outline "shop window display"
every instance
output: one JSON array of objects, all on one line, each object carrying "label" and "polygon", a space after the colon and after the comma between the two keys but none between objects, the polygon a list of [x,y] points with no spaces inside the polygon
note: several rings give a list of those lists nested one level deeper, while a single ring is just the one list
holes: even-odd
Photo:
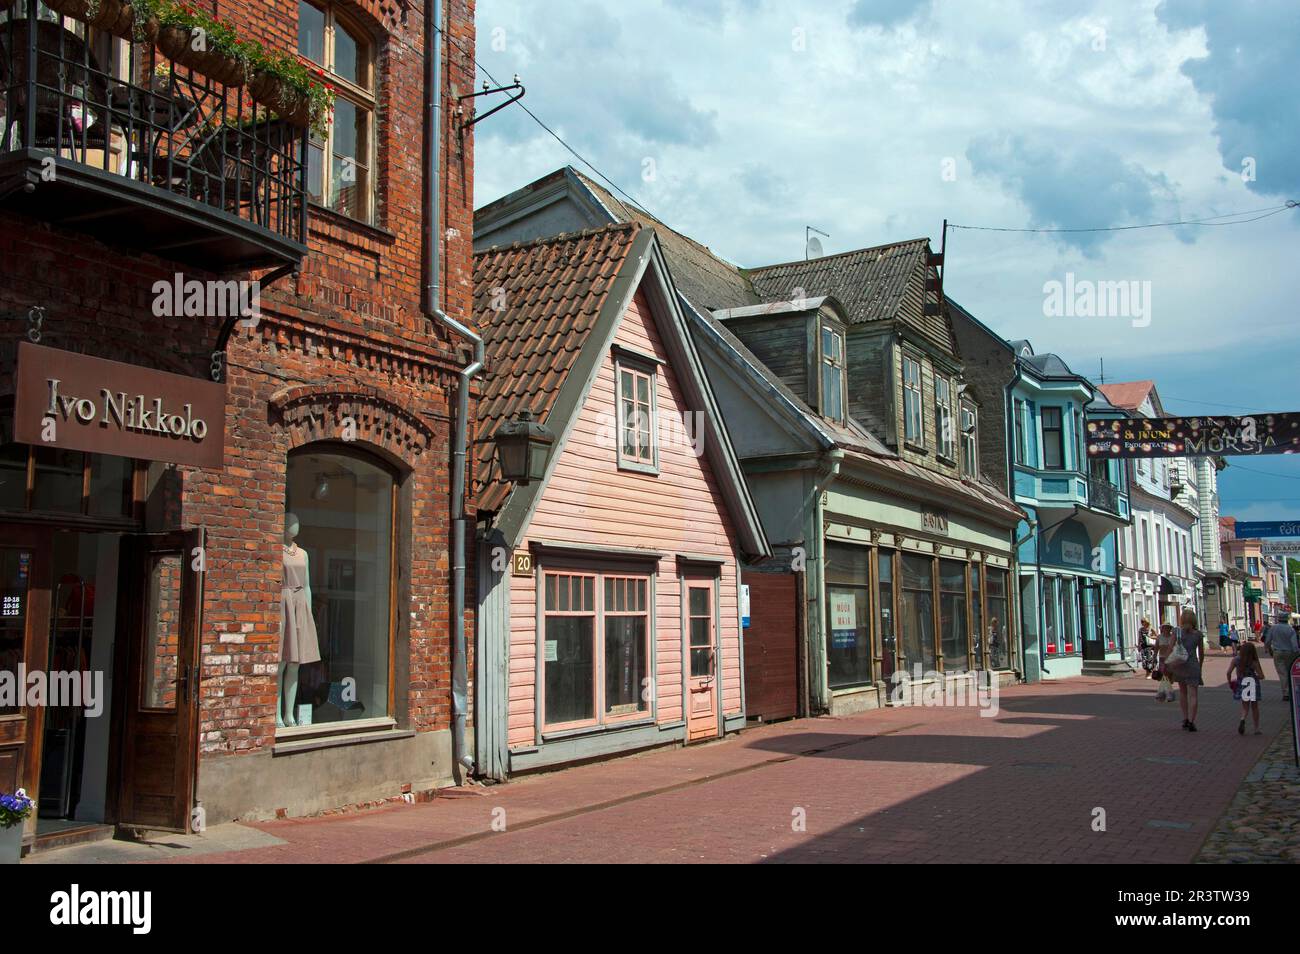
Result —
[{"label": "shop window display", "polygon": [[395,485],[394,475],[376,460],[354,451],[308,448],[289,457],[283,560],[279,722],[286,726],[389,716],[393,630],[392,603]]}]

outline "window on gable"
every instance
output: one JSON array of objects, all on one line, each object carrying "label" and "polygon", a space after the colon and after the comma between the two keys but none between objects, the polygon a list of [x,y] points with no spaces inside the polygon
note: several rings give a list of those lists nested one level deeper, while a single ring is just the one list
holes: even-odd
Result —
[{"label": "window on gable", "polygon": [[636,469],[655,469],[657,466],[655,372],[620,364],[616,367],[619,386],[617,404],[619,444],[618,461],[620,467]]},{"label": "window on gable", "polygon": [[822,400],[821,407],[823,415],[838,421],[844,421],[844,337],[837,331],[829,327],[823,327],[821,335],[822,341],[822,374],[821,378]]},{"label": "window on gable", "polygon": [[966,476],[973,478],[978,477],[977,412],[972,406],[964,405],[961,410],[962,473]]},{"label": "window on gable", "polygon": [[372,45],[360,31],[335,14],[335,3],[299,1],[298,52],[325,72],[327,81],[337,92],[332,120],[323,136],[312,133],[309,143],[307,179],[310,200],[365,223],[374,220],[374,120],[376,108]]},{"label": "window on gable", "polygon": [[955,459],[956,438],[952,405],[952,387],[949,378],[935,376],[935,385],[936,424],[939,455],[949,460]]},{"label": "window on gable", "polygon": [[1041,412],[1041,423],[1043,435],[1043,465],[1045,469],[1064,469],[1064,439],[1061,407],[1042,407]]},{"label": "window on gable", "polygon": [[904,440],[909,443],[920,445],[923,441],[921,370],[920,362],[904,355],[903,362],[904,405]]}]

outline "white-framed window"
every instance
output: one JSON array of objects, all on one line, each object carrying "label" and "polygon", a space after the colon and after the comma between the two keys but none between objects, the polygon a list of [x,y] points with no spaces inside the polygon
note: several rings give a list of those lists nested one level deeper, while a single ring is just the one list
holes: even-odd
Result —
[{"label": "white-framed window", "polygon": [[902,360],[903,366],[904,410],[904,441],[916,445],[923,445],[923,421],[921,375],[921,365],[918,360],[905,355]]},{"label": "white-framed window", "polygon": [[326,81],[337,91],[333,115],[324,136],[311,133],[308,152],[307,187],[311,201],[368,224],[374,218],[374,148],[376,105],[374,45],[361,28],[337,10],[343,5],[327,0],[298,0],[298,53],[324,71]]},{"label": "white-framed window", "polygon": [[821,409],[824,416],[842,422],[844,418],[844,399],[846,385],[844,371],[844,339],[840,332],[828,326],[823,326],[821,330]]},{"label": "white-framed window", "polygon": [[543,680],[542,726],[549,730],[578,728],[627,721],[650,712],[651,662],[650,577],[644,573],[567,570],[543,572],[543,629],[540,648]]},{"label": "white-framed window", "polygon": [[952,404],[952,385],[948,378],[936,375],[934,387],[935,397],[937,441],[938,454],[945,459],[952,460],[956,457],[956,442],[955,427]]},{"label": "white-framed window", "polygon": [[657,428],[656,372],[652,369],[634,366],[620,362],[616,365],[617,393],[618,463],[619,468],[656,472],[658,463]]},{"label": "white-framed window", "polygon": [[973,478],[978,477],[979,470],[978,451],[978,421],[976,409],[970,405],[963,405],[961,409],[961,421],[962,471],[964,475]]}]

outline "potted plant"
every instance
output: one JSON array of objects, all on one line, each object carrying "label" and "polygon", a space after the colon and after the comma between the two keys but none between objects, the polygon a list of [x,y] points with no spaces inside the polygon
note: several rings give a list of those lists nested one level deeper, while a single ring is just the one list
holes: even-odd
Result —
[{"label": "potted plant", "polygon": [[278,52],[268,52],[258,46],[252,62],[253,74],[249,90],[254,101],[274,112],[287,122],[300,127],[309,127],[319,135],[323,135],[330,121],[336,90],[325,79],[323,71],[318,70],[314,73],[295,56]]},{"label": "potted plant", "polygon": [[12,794],[0,793],[0,864],[11,863],[16,864],[20,861],[24,822],[31,815],[33,808],[33,801],[21,788]]}]

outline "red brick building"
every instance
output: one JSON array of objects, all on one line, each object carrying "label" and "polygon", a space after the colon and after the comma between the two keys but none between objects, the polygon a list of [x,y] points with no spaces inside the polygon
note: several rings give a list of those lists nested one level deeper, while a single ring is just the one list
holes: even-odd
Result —
[{"label": "red brick building", "polygon": [[[213,51],[206,61],[112,23],[85,23],[30,0],[20,0],[0,23],[0,55],[12,66],[0,92],[0,510],[0,687],[38,669],[88,673],[80,705],[0,698],[0,792],[23,785],[41,804],[26,833],[42,843],[91,824],[188,829],[196,803],[205,822],[311,812],[427,790],[453,778],[454,467],[458,392],[476,352],[455,326],[472,315],[472,129],[460,129],[454,98],[474,87],[474,0],[202,0],[192,5],[268,48],[292,53],[337,91],[331,121],[295,125],[289,94],[275,107],[276,84],[234,80]],[[437,10],[443,30],[426,29]]]}]

